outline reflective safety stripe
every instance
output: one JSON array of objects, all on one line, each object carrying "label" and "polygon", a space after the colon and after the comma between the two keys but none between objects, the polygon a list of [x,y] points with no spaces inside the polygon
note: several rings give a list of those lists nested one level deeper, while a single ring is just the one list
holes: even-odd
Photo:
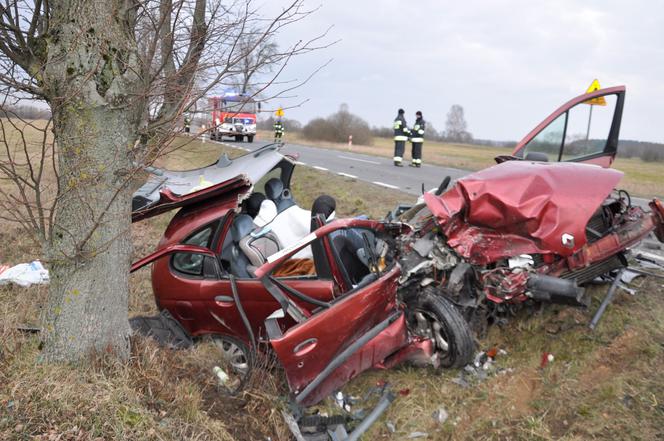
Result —
[{"label": "reflective safety stripe", "polygon": [[401,157],[396,156],[392,159],[396,162],[401,162],[403,158]]},{"label": "reflective safety stripe", "polygon": [[415,138],[411,138],[411,142],[420,143],[422,143],[424,139],[420,137],[413,137]]},{"label": "reflective safety stripe", "polygon": [[422,160],[420,159],[412,159],[412,163],[415,164],[421,164],[422,162]]},{"label": "reflective safety stripe", "polygon": [[417,124],[412,128],[415,130],[419,130],[420,128],[421,127]]},{"label": "reflective safety stripe", "polygon": [[408,139],[408,137],[407,136],[399,135],[397,136],[395,136],[394,139],[396,141],[407,141]]},{"label": "reflective safety stripe", "polygon": [[402,123],[402,121],[398,120],[394,122],[394,129],[399,129]]},{"label": "reflective safety stripe", "polygon": [[422,135],[424,134],[424,130],[420,129],[419,131],[418,129],[418,134]]}]

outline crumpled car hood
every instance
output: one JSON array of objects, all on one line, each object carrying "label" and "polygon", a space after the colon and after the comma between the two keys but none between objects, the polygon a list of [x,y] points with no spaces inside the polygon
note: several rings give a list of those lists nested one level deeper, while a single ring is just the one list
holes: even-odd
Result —
[{"label": "crumpled car hood", "polygon": [[[517,161],[508,161],[459,179],[454,187],[439,197],[430,193],[424,195],[425,202],[443,229],[448,239],[448,244],[472,263],[485,264],[501,258],[522,254],[543,253],[554,253],[565,256],[572,254],[586,243],[585,227],[590,218],[622,177],[622,172],[591,165],[575,163],[552,163]],[[573,246],[564,246],[562,238],[564,234],[573,236]]]}]

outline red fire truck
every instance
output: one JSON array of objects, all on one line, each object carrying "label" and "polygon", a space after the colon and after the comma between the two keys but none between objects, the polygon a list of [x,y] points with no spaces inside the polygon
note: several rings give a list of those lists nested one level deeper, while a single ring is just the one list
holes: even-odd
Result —
[{"label": "red fire truck", "polygon": [[250,96],[233,92],[225,92],[222,96],[212,97],[208,99],[208,103],[211,109],[211,127],[210,136],[211,140],[216,140],[221,141],[224,136],[229,137],[233,137],[237,142],[242,141],[244,137],[251,143],[256,135],[256,114],[260,109],[260,103],[257,102]]}]

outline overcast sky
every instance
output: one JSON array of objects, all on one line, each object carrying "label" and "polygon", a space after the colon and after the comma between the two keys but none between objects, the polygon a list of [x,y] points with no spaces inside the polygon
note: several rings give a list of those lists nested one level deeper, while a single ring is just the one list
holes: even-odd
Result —
[{"label": "overcast sky", "polygon": [[[332,58],[332,63],[297,91],[298,98],[277,103],[286,106],[304,99],[310,100],[299,108],[288,110],[286,116],[305,122],[316,116],[326,116],[336,111],[341,103],[347,103],[350,110],[377,126],[390,126],[398,107],[404,107],[409,125],[414,121],[414,112],[419,109],[438,130],[443,130],[450,105],[460,104],[464,107],[469,130],[475,137],[502,140],[518,140],[559,105],[584,91],[595,77],[603,87],[625,84],[627,95],[620,138],[664,142],[664,1],[537,1],[533,0],[487,1],[383,0],[379,1],[337,0],[307,2],[310,7],[320,9],[304,21],[289,28],[278,41],[282,45],[312,37],[333,25],[327,41],[340,40],[333,47],[302,57],[290,64],[284,78],[304,78],[317,66]],[[262,7],[269,12],[288,2],[271,0]]]}]

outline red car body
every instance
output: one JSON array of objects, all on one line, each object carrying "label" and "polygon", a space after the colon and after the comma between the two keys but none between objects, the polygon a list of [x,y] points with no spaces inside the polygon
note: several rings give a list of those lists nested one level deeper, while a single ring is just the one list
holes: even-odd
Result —
[{"label": "red car body", "polygon": [[[362,283],[349,283],[330,240],[338,230],[359,229],[383,236],[387,244],[406,236],[418,238],[428,230],[414,231],[407,225],[397,222],[344,219],[322,226],[295,244],[268,257],[251,278],[234,278],[225,263],[232,225],[241,210],[242,200],[261,187],[264,177],[278,175],[288,191],[295,158],[284,157],[271,145],[231,161],[224,157],[210,167],[187,172],[158,171],[135,196],[134,221],[180,207],[167,228],[155,252],[132,265],[132,271],[152,263],[152,284],[158,307],[169,311],[191,336],[213,335],[232,339],[247,348],[267,340],[284,366],[290,387],[299,404],[312,405],[367,368],[388,368],[404,360],[436,364],[435,339],[411,331],[407,320],[408,306],[397,296],[403,273],[395,254],[405,251],[394,246],[385,264]],[[558,162],[564,160],[610,166],[616,151],[625,90],[622,86],[582,95],[562,106],[526,136],[515,149],[511,158],[497,158],[502,163],[460,179],[453,188],[442,194],[425,193],[424,200],[450,248],[470,265],[479,267],[519,255],[540,255],[544,264],[538,268],[543,274],[558,275],[595,264],[621,251],[654,230],[664,241],[664,208],[658,200],[651,203],[651,214],[634,208],[622,214],[616,229],[591,243],[585,235],[588,223],[621,178],[621,172],[586,164]],[[571,110],[598,96],[615,96],[606,139],[600,143],[586,135],[585,142],[566,135]],[[329,279],[313,276],[275,277],[273,272],[295,254],[316,241],[323,244],[332,275]],[[498,283],[509,284],[515,295],[506,297],[489,290],[486,295],[494,302],[525,301],[525,273],[504,271]],[[551,129],[551,124],[562,126],[562,133]],[[530,161],[534,157],[552,162]]]}]

